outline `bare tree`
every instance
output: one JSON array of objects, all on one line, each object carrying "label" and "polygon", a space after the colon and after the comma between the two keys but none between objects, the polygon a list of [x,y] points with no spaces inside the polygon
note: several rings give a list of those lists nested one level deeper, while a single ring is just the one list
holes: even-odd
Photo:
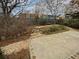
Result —
[{"label": "bare tree", "polygon": [[79,0],[71,0],[71,3],[74,5],[75,4],[79,5]]},{"label": "bare tree", "polygon": [[35,19],[35,23],[38,24],[39,14],[40,13],[39,4],[37,2],[34,7]]},{"label": "bare tree", "polygon": [[45,1],[47,5],[47,9],[50,11],[51,15],[54,15],[55,17],[56,20],[56,16],[58,15],[59,8],[60,9],[63,4],[63,1],[65,0],[45,0]]},{"label": "bare tree", "polygon": [[67,14],[71,14],[79,12],[79,0],[71,0],[69,4],[66,5],[65,12]]},{"label": "bare tree", "polygon": [[[27,21],[26,16],[25,14],[20,14],[19,16],[21,17],[16,18],[15,16],[11,17],[10,16],[11,12],[18,7],[20,8],[22,6],[26,6],[32,4],[27,2],[29,2],[29,0],[0,0],[0,6],[2,9],[4,15],[1,17],[0,15],[0,39],[8,39],[11,35],[12,39],[14,37],[18,37],[18,33],[21,35],[23,35],[24,32],[28,32],[28,30],[30,26],[29,22]],[[32,0],[30,0],[30,1],[31,1]],[[15,13],[15,12],[14,11],[14,13]],[[31,32],[31,31],[30,30],[30,32]]]},{"label": "bare tree", "polygon": [[28,0],[0,0],[1,7],[4,15],[9,15],[12,11],[14,8],[19,7],[18,5],[25,2],[28,2]]}]

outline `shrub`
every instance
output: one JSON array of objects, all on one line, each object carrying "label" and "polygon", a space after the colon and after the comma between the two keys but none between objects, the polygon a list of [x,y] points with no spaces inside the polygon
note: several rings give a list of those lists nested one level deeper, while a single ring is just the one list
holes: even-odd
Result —
[{"label": "shrub", "polygon": [[47,20],[48,19],[39,19],[38,22],[39,25],[46,25],[48,23]]},{"label": "shrub", "polygon": [[[31,29],[29,30],[30,26],[29,22],[26,19],[26,18],[21,16],[19,18],[16,18],[16,17],[0,17],[0,40],[5,40],[5,39],[14,39],[14,38],[17,38],[18,36],[24,35],[24,34],[30,34],[31,33]],[[29,32],[28,31],[29,31]]]},{"label": "shrub", "polygon": [[62,25],[52,25],[52,26],[41,29],[42,34],[49,34],[61,32],[66,31],[69,29]]},{"label": "shrub", "polygon": [[64,20],[63,24],[70,27],[79,29],[79,19],[71,19],[67,20]]}]

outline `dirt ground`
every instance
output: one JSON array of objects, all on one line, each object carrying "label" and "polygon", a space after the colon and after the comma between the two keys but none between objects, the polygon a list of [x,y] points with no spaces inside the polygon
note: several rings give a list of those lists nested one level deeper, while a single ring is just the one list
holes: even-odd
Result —
[{"label": "dirt ground", "polygon": [[8,46],[1,47],[2,52],[5,58],[6,59],[30,59],[29,49],[27,40],[22,40],[24,41],[21,41],[7,45]]},{"label": "dirt ground", "polygon": [[31,38],[30,41],[30,46],[29,44],[30,49],[31,59],[79,59],[79,46],[78,48],[79,44],[79,32],[72,30],[65,32],[56,34],[48,35],[44,35],[37,37]]},{"label": "dirt ground", "polygon": [[29,49],[28,44],[28,38],[30,37],[25,36],[21,36],[23,37],[20,37],[16,39],[8,40],[0,41],[0,46],[3,56],[4,54],[5,59],[30,59]]},{"label": "dirt ground", "polygon": [[30,38],[28,40],[26,36],[24,37],[22,37],[18,40],[14,39],[16,40],[7,40],[7,42],[5,41],[1,41],[0,44],[1,49],[6,59],[79,59],[79,46],[78,48],[79,44],[79,35],[78,37],[79,33],[79,32],[74,30],[71,30],[66,32],[60,33],[49,35],[44,35],[40,34],[38,30],[39,30],[37,26],[36,30],[37,30],[35,34],[34,32]]},{"label": "dirt ground", "polygon": [[8,59],[30,59],[29,49],[27,49],[23,50],[25,49],[21,50],[20,52],[9,54],[11,55],[5,55],[5,58]]}]

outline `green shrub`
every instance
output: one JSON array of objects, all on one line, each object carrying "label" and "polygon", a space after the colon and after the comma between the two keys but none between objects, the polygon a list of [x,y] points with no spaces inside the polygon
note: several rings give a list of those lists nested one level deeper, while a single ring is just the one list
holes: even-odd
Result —
[{"label": "green shrub", "polygon": [[70,20],[64,20],[64,23],[63,24],[70,27],[79,29],[79,19],[72,19]]},{"label": "green shrub", "polygon": [[51,34],[60,32],[67,31],[69,29],[62,25],[53,25],[42,29],[41,30],[42,34]]},{"label": "green shrub", "polygon": [[49,19],[39,19],[38,22],[39,25],[45,25],[49,22],[46,21]]}]

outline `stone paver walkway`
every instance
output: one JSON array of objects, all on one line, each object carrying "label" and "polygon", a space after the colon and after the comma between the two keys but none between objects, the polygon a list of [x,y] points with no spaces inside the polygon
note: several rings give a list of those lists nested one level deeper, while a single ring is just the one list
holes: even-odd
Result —
[{"label": "stone paver walkway", "polygon": [[66,31],[68,32],[58,33],[59,34],[46,35],[39,37],[30,39],[30,46],[29,44],[30,49],[31,59],[68,59],[72,56],[79,52],[79,32],[75,31]]}]

